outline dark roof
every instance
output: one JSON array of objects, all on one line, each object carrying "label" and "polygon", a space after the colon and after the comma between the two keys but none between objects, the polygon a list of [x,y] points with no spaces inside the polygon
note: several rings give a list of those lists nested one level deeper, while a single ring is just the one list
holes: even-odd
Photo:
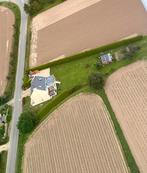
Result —
[{"label": "dark roof", "polygon": [[31,91],[32,93],[34,88],[35,90],[35,88],[39,90],[46,90],[46,88],[52,85],[55,81],[55,77],[52,75],[53,76],[45,77],[36,76],[32,79],[31,86]]},{"label": "dark roof", "polygon": [[108,62],[112,61],[112,57],[111,54],[104,54],[100,56],[102,61],[104,62]]}]

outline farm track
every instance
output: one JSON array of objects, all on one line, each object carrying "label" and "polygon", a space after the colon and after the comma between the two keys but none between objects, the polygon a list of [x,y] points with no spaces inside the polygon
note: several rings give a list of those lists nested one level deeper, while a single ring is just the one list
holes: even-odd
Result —
[{"label": "farm track", "polygon": [[113,109],[120,124],[133,154],[141,172],[142,173],[146,173],[147,167],[147,62],[143,61],[140,61],[133,64],[123,68],[119,70],[110,76],[106,83],[106,85],[105,90]]},{"label": "farm track", "polygon": [[82,94],[71,99],[64,104],[52,113],[51,117],[44,121],[40,126],[33,134],[29,139],[25,146],[24,167],[24,173],[42,173],[40,172],[49,173],[47,172],[54,173],[97,173],[117,173],[119,172],[124,173],[128,173],[128,170],[122,154],[120,146],[118,142],[110,119],[109,114],[101,98],[95,95],[84,95]]}]

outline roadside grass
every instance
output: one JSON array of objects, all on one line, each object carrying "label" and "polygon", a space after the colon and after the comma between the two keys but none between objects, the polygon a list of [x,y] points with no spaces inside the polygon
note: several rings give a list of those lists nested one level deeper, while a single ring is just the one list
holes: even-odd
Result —
[{"label": "roadside grass", "polygon": [[13,36],[13,40],[12,45],[10,56],[9,68],[9,72],[7,78],[7,85],[3,97],[2,95],[3,100],[2,98],[3,101],[0,102],[0,106],[1,105],[5,103],[11,99],[12,99],[14,93],[15,85],[15,79],[17,66],[18,52],[19,39],[20,25],[21,17],[19,8],[16,4],[9,2],[0,2],[0,6],[4,6],[10,9],[14,13],[15,17],[15,23],[13,28],[14,28]]},{"label": "roadside grass", "polygon": [[8,152],[4,151],[0,153],[0,173],[5,173],[6,167],[7,153]]},{"label": "roadside grass", "polygon": [[[146,59],[147,51],[147,37],[144,37],[143,39],[132,44],[135,44],[141,46],[141,49],[136,53],[134,57],[127,59],[122,60],[117,62],[115,61],[111,64],[105,66],[99,69],[96,67],[96,63],[99,61],[98,57],[100,57],[98,53],[78,59],[78,58],[69,62],[67,62],[51,66],[51,73],[55,75],[57,79],[57,80],[61,81],[61,85],[59,87],[58,94],[55,98],[50,101],[46,102],[43,104],[33,107],[30,106],[30,98],[28,97],[26,98],[24,106],[24,110],[32,110],[38,117],[38,124],[40,124],[48,115],[49,117],[51,112],[52,112],[69,98],[81,92],[92,92],[97,93],[96,91],[88,87],[88,77],[91,73],[96,72],[100,72],[107,76],[108,76],[120,68],[141,59]],[[104,90],[101,90],[98,94],[101,96],[105,103],[110,114],[118,137],[122,146],[123,151],[128,165],[131,171],[131,173],[139,173],[138,168],[130,150],[121,129],[113,111],[109,102],[106,95],[105,96]],[[21,135],[21,133],[19,138],[18,153],[17,158],[16,169],[16,173],[22,173],[24,148],[24,146],[28,138],[31,134],[31,133],[27,135]],[[75,90],[72,94],[68,94],[66,95],[72,88],[76,87],[79,86],[79,89]],[[123,47],[124,46],[120,46],[120,47],[115,48],[108,51],[109,52],[113,53]]]}]

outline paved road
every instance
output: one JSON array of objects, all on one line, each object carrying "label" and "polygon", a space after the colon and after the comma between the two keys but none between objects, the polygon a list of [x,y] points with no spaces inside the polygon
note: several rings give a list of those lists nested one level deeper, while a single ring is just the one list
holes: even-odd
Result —
[{"label": "paved road", "polygon": [[[7,164],[6,169],[6,173],[15,173],[16,158],[17,154],[17,150],[18,142],[19,132],[16,126],[20,115],[22,111],[22,103],[21,99],[22,95],[22,84],[24,72],[25,54],[26,47],[26,43],[27,25],[27,16],[24,11],[23,9],[24,1],[22,0],[6,0],[8,1],[16,3],[20,8],[21,10],[21,21],[20,36],[19,45],[18,62],[16,78],[16,84],[14,96],[14,107],[13,112],[11,129],[10,136],[10,143],[8,153]],[[0,0],[1,1],[3,0]]]}]

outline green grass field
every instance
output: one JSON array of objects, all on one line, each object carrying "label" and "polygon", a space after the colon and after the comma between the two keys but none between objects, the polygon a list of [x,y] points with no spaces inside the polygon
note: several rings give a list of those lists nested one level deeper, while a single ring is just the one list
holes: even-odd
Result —
[{"label": "green grass field", "polygon": [[0,173],[5,173],[6,165],[7,156],[7,152],[3,151],[5,152],[0,153]]}]

